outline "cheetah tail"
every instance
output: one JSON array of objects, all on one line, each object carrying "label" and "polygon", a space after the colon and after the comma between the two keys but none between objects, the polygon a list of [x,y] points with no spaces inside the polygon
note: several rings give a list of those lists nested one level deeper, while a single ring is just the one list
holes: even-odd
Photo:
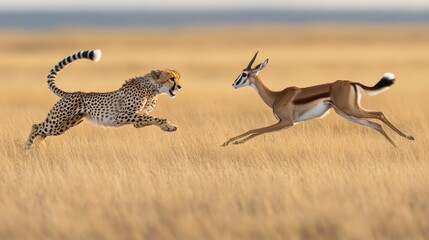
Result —
[{"label": "cheetah tail", "polygon": [[71,55],[65,58],[53,67],[47,77],[47,82],[49,87],[51,91],[60,97],[65,96],[66,92],[58,88],[55,83],[56,76],[58,72],[62,69],[68,64],[76,60],[84,58],[87,59],[91,60],[95,62],[99,61],[101,57],[101,50],[97,49],[99,50],[93,50],[81,51]]}]

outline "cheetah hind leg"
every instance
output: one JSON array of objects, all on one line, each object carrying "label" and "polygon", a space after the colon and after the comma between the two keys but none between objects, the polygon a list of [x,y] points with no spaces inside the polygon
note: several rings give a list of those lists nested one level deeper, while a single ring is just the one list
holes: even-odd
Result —
[{"label": "cheetah hind leg", "polygon": [[[52,134],[47,134],[43,131],[44,127],[44,123],[39,123],[41,124],[33,124],[28,138],[25,144],[25,149],[29,150],[34,143],[34,142],[37,137],[40,136],[42,140],[46,139],[47,136]],[[69,120],[66,123],[62,130],[58,131],[53,131],[57,133],[51,135],[59,135],[66,131],[66,130],[79,124],[82,123],[83,120],[85,116],[85,114],[76,114]]]},{"label": "cheetah hind leg", "polygon": [[42,134],[43,133],[39,130],[43,128],[43,123],[38,123],[40,124],[33,124],[29,135],[25,144],[25,149],[30,149],[33,144],[35,139],[39,136],[41,136],[42,140],[46,138],[46,135]]},{"label": "cheetah hind leg", "polygon": [[85,115],[86,114],[78,114],[74,115],[67,123],[69,129],[70,128],[78,125],[83,122]]},{"label": "cheetah hind leg", "polygon": [[73,127],[78,125],[83,122],[85,115],[86,114],[77,114],[72,117],[64,122],[59,128],[52,130],[53,134],[49,134],[52,135],[60,135],[62,134],[69,129]]}]

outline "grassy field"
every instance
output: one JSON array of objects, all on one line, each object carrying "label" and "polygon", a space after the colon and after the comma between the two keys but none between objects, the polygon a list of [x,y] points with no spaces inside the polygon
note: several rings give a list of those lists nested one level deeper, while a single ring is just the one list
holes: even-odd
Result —
[{"label": "grassy field", "polygon": [[[429,110],[427,106],[427,93],[429,86],[429,34],[427,27],[389,28],[363,27],[342,27],[268,28],[256,27],[246,29],[230,28],[210,29],[94,31],[73,29],[66,31],[33,33],[6,31],[0,32],[0,154],[0,239],[330,239],[427,239],[429,235]],[[22,148],[32,124],[43,121],[49,109],[58,99],[47,87],[46,76],[53,65],[66,56],[82,49],[103,49],[103,57],[98,64],[87,61],[75,62],[60,73],[56,84],[65,91],[113,91],[129,78],[157,68],[177,69],[182,75],[182,90],[174,100],[162,95],[153,115],[167,118],[180,128],[176,133],[166,133],[155,127],[136,129],[130,126],[119,128],[105,128],[95,127],[86,122],[58,137],[51,137],[28,152]],[[362,104],[366,109],[381,110],[400,129],[416,137],[416,141],[411,142],[386,129],[399,147],[395,149],[376,131],[348,122],[333,112],[325,118],[302,123],[288,130],[260,136],[242,145],[219,147],[224,141],[249,129],[265,126],[276,122],[270,111],[252,88],[234,90],[230,85],[257,50],[261,50],[257,62],[270,57],[270,63],[260,76],[271,89],[278,90],[287,86],[308,86],[347,78],[368,85],[374,85],[385,72],[395,72],[398,81],[388,92],[372,97],[364,95]]]}]

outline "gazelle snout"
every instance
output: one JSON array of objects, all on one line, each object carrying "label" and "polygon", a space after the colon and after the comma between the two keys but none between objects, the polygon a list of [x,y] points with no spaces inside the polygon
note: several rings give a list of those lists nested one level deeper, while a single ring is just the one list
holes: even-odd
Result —
[{"label": "gazelle snout", "polygon": [[236,89],[240,88],[241,87],[249,85],[248,81],[248,77],[249,75],[247,71],[243,71],[237,78],[233,83],[232,86]]}]

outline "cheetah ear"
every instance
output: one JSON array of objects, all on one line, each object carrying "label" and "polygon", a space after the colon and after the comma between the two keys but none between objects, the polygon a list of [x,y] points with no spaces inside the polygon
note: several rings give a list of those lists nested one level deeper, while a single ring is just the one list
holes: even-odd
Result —
[{"label": "cheetah ear", "polygon": [[155,79],[159,79],[160,75],[161,75],[161,71],[157,70],[152,70],[151,72],[151,76]]}]

